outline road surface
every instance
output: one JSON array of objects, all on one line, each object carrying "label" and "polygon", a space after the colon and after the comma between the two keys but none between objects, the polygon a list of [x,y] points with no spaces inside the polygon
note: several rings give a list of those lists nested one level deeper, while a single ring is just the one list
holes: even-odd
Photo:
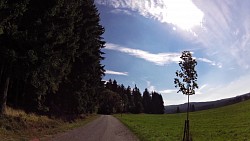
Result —
[{"label": "road surface", "polygon": [[139,141],[139,139],[130,131],[118,120],[112,116],[110,115],[101,115],[99,118],[88,124],[84,126],[65,133],[61,133],[57,135],[54,136],[54,138],[48,140],[51,141]]}]

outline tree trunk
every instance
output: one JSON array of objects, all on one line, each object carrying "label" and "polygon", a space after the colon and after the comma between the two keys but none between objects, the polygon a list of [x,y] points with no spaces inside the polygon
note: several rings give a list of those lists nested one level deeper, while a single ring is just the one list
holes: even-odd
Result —
[{"label": "tree trunk", "polygon": [[0,84],[1,82],[4,70],[4,64],[1,65],[0,76]]},{"label": "tree trunk", "polygon": [[0,92],[1,96],[0,94],[1,97],[0,110],[0,115],[4,115],[6,113],[6,109],[7,97],[8,89],[9,85],[10,77],[7,77],[5,81],[5,83],[3,83],[1,87],[2,87],[1,91]]}]

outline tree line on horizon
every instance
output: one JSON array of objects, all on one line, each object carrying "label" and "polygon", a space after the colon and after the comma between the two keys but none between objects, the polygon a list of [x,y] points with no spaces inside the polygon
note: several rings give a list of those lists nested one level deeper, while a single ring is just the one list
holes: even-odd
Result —
[{"label": "tree line on horizon", "polygon": [[105,90],[100,99],[99,105],[100,104],[98,112],[102,114],[121,113],[132,113],[136,114],[140,113],[155,114],[163,114],[164,112],[164,104],[162,96],[158,93],[156,92],[152,92],[150,93],[146,88],[143,93],[142,95],[139,89],[136,85],[133,89],[129,86],[126,88],[123,84],[119,85],[116,80],[113,80],[113,82],[110,78],[109,80],[105,85]]}]

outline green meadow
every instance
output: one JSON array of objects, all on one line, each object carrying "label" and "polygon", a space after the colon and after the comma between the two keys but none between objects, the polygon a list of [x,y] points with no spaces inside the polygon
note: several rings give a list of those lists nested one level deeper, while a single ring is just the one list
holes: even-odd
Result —
[{"label": "green meadow", "polygon": [[[250,141],[250,100],[243,102],[232,105],[219,108],[201,111],[195,112],[190,113],[190,130],[192,137],[193,141]],[[124,123],[127,127],[139,137],[141,141],[180,141],[182,140],[184,124],[186,116],[185,112],[180,114],[166,114],[162,115],[142,114],[131,114],[115,115],[118,119]]]}]

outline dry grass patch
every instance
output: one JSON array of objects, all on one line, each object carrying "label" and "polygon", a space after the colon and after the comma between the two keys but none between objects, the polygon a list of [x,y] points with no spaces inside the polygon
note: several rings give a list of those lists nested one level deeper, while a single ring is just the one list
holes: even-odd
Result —
[{"label": "dry grass patch", "polygon": [[7,107],[7,112],[5,116],[0,117],[0,137],[1,141],[3,140],[14,141],[18,140],[23,141],[34,139],[44,138],[45,137],[49,137],[57,133],[66,131],[75,128],[82,126],[98,117],[98,115],[92,115],[88,116],[84,119],[78,119],[73,122],[69,123],[59,119],[51,119],[46,116],[40,116],[33,113],[29,113],[29,114],[26,113],[22,110],[18,110]]}]

